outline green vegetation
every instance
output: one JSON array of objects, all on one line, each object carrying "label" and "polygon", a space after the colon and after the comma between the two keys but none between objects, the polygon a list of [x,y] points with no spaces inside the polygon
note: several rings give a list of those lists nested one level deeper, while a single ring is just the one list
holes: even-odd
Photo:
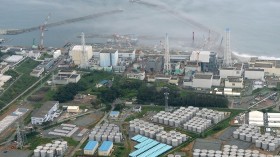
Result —
[{"label": "green vegetation", "polygon": [[125,148],[126,147],[122,144],[116,144],[118,143],[114,144],[115,145],[115,149],[111,156],[114,157],[123,157],[128,155],[129,154],[129,150]]},{"label": "green vegetation", "polygon": [[34,150],[38,145],[47,144],[45,143],[50,143],[52,140],[48,138],[44,138],[40,136],[39,132],[33,132],[26,135],[26,136],[28,140],[29,148],[30,150]]},{"label": "green vegetation", "polygon": [[1,107],[5,106],[2,104],[6,104],[13,100],[15,98],[29,87],[35,83],[38,79],[38,78],[30,76],[30,73],[34,67],[35,69],[35,67],[40,63],[29,58],[24,61],[17,67],[15,69],[16,72],[20,74],[21,74],[19,79],[18,79],[12,84],[10,88],[8,88],[0,97],[0,101],[1,99],[2,103],[0,103],[0,107]]},{"label": "green vegetation", "polygon": [[127,122],[137,118],[141,118],[149,111],[154,111],[158,112],[164,110],[164,107],[162,106],[142,106],[142,111],[138,113],[131,115],[124,120]]},{"label": "green vegetation", "polygon": [[42,60],[44,60],[46,58],[52,58],[53,56],[48,54],[47,52],[46,52],[42,54],[39,59]]},{"label": "green vegetation", "polygon": [[85,89],[81,84],[77,83],[70,83],[66,85],[59,88],[58,89],[56,92],[53,96],[54,100],[56,100],[63,103],[64,102],[71,100],[73,100],[75,95],[80,91],[86,90]]},{"label": "green vegetation", "polygon": [[68,145],[71,146],[77,146],[79,143],[79,141],[76,141],[69,137],[63,137],[63,140],[67,141]]}]

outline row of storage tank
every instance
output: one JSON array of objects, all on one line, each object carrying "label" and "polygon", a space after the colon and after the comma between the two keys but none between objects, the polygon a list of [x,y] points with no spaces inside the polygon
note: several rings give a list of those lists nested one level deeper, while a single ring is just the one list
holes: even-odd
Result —
[{"label": "row of storage tank", "polygon": [[113,142],[120,143],[122,138],[122,133],[120,131],[119,127],[117,125],[113,124],[104,123],[104,124],[99,126],[99,125],[94,127],[90,133],[89,136],[89,140],[92,140],[100,142],[101,141],[109,141]]},{"label": "row of storage tank", "polygon": [[186,141],[187,141],[188,137],[186,134],[183,134],[179,132],[177,132],[173,130],[169,132],[163,131],[162,131],[156,134],[156,140],[162,143],[164,143],[168,145],[173,145],[171,146],[175,147],[179,145]]},{"label": "row of storage tank", "polygon": [[257,148],[262,148],[260,149],[271,151],[275,151],[280,145],[280,138],[272,136],[269,134],[263,134],[263,136],[260,132],[260,128],[256,126],[246,124],[241,126],[233,132],[233,137],[236,139],[240,139],[240,140],[249,142],[254,143]]},{"label": "row of storage tank", "polygon": [[161,111],[155,115],[153,117],[153,122],[158,123],[175,127],[179,127],[182,124],[188,121],[194,117],[197,111],[198,113],[199,109],[198,107],[189,106],[188,108],[182,107],[181,107],[173,112],[174,113],[169,112]]},{"label": "row of storage tank", "polygon": [[179,145],[187,140],[188,138],[186,135],[179,132],[174,131],[166,132],[162,126],[159,126],[152,123],[147,122],[142,120],[137,119],[133,119],[135,120],[130,121],[129,129],[130,131],[150,138],[155,139],[160,142],[170,145],[174,146],[174,147]]},{"label": "row of storage tank", "polygon": [[202,117],[200,118],[211,120],[212,123],[216,124],[225,118],[225,112],[216,111],[211,109],[204,108],[202,109],[196,113],[196,117]]},{"label": "row of storage tank", "polygon": [[211,120],[198,117],[193,117],[192,119],[184,124],[183,123],[183,127],[184,129],[189,131],[201,133],[202,132],[211,126]]},{"label": "row of storage tank", "polygon": [[252,150],[248,149],[244,150],[245,149],[239,149],[238,146],[234,145],[224,145],[222,151],[220,150],[216,150],[198,149],[194,149],[193,152],[193,157],[235,157],[233,156],[238,157],[280,157],[280,156],[276,156],[270,155],[261,154],[258,150]]},{"label": "row of storage tank", "polygon": [[60,141],[56,140],[58,141],[53,141],[53,143],[47,143],[46,145],[42,146],[37,146],[35,150],[34,151],[34,157],[48,157],[63,156],[63,155],[67,149],[68,147],[67,141]]},{"label": "row of storage tank", "polygon": [[152,123],[147,122],[142,120],[137,119],[133,119],[135,120],[130,121],[129,130],[134,133],[143,135],[147,137],[152,138],[154,139],[156,134],[159,132],[163,131],[164,129],[164,127],[156,125]]}]

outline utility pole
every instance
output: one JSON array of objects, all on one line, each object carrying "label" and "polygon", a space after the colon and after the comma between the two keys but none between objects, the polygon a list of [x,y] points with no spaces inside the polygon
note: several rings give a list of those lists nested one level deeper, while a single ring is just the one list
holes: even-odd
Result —
[{"label": "utility pole", "polygon": [[167,96],[169,96],[168,89],[169,88],[165,87],[166,91],[164,92],[165,100],[165,111],[168,111],[169,109],[168,105],[168,101],[169,97]]}]

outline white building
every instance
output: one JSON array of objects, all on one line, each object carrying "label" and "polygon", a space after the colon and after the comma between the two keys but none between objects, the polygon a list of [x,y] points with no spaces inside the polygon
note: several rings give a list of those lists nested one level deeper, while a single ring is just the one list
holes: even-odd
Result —
[{"label": "white building", "polygon": [[[84,61],[83,54],[83,46],[81,45],[75,45],[69,53],[69,54],[71,57],[75,65],[79,65],[84,64],[83,61]],[[87,61],[91,59],[93,55],[93,53],[92,46],[86,45],[85,48],[85,60]]]},{"label": "white building", "polygon": [[169,79],[169,84],[179,85],[178,84],[179,82],[179,78],[176,76],[174,76]]},{"label": "white building", "polygon": [[[249,124],[253,124],[259,126],[264,126],[264,116],[262,112],[258,111],[252,111],[250,112],[249,113]],[[267,113],[268,121],[268,127],[278,127],[276,128],[280,127],[280,113]]]},{"label": "white building", "polygon": [[194,88],[198,88],[209,89],[212,87],[212,83],[213,75],[209,73],[210,74],[206,73],[196,73],[193,77],[192,87]]},{"label": "white building", "polygon": [[55,52],[54,50],[53,57],[55,59],[57,59],[61,54],[61,50],[56,50]]},{"label": "white building", "polygon": [[78,113],[79,111],[79,106],[68,106],[67,108],[67,112],[70,113]]},{"label": "white building", "polygon": [[113,148],[113,142],[109,141],[104,141],[100,147],[99,146],[98,152],[98,156],[110,156],[111,153]]},{"label": "white building", "polygon": [[225,88],[244,88],[243,79],[242,77],[229,77],[225,79]]},{"label": "white building", "polygon": [[221,86],[221,77],[216,75],[214,76],[213,77],[212,82],[212,86]]},{"label": "white building", "polygon": [[94,155],[94,154],[98,147],[98,143],[99,142],[90,140],[84,148],[84,154],[87,155]]},{"label": "white building", "polygon": [[6,58],[5,61],[9,63],[17,63],[24,59],[23,56],[19,55],[13,55],[11,56]]},{"label": "white building", "polygon": [[44,71],[44,67],[39,65],[40,66],[38,66],[32,70],[33,71],[29,74],[32,76],[36,77],[40,77],[42,75]]},{"label": "white building", "polygon": [[136,112],[141,112],[142,111],[142,107],[139,105],[137,105],[133,107],[133,111]]},{"label": "white building", "polygon": [[2,88],[2,87],[5,83],[5,82],[9,81],[12,77],[8,75],[6,75],[0,74],[0,88]]},{"label": "white building", "polygon": [[238,63],[234,65],[232,66],[234,67],[223,68],[219,69],[220,73],[220,77],[222,78],[226,78],[230,76],[231,77],[241,77],[243,73],[243,63]]},{"label": "white building", "polygon": [[190,61],[195,61],[209,63],[210,55],[211,52],[209,51],[193,51],[190,57]]},{"label": "white building", "polygon": [[263,80],[264,80],[264,76],[265,74],[264,69],[247,69],[246,68],[244,77],[248,79]]},{"label": "white building", "polygon": [[118,111],[111,111],[109,115],[111,119],[112,118],[118,118],[120,114],[120,112]]},{"label": "white building", "polygon": [[135,59],[135,54],[136,50],[133,50],[129,51],[119,51],[118,53],[118,57],[124,59],[131,59],[133,62]]},{"label": "white building", "polygon": [[74,70],[75,71],[61,70],[53,79],[53,83],[56,84],[61,84],[76,83],[81,79],[81,75],[79,74]]},{"label": "white building", "polygon": [[27,55],[27,56],[36,60],[40,58],[41,57],[41,53],[38,51],[29,51]]},{"label": "white building", "polygon": [[266,76],[267,75],[272,76],[270,75],[280,76],[280,67],[279,60],[263,60],[252,58],[250,62],[249,63],[249,67],[255,69],[263,69]]},{"label": "white building", "polygon": [[100,65],[101,67],[116,66],[118,63],[118,50],[102,50],[100,53]]},{"label": "white building", "polygon": [[54,117],[55,119],[55,114],[59,107],[59,102],[57,101],[49,101],[45,103],[44,103],[41,108],[40,108],[32,114],[31,119],[31,123],[34,125],[40,125],[44,122],[53,121]]}]

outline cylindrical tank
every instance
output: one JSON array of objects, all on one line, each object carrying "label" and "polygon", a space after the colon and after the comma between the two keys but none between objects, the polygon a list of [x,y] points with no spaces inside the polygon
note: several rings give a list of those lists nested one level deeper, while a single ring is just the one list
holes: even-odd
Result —
[{"label": "cylindrical tank", "polygon": [[183,142],[187,141],[187,137],[186,134],[181,134],[182,140]]},{"label": "cylindrical tank", "polygon": [[194,152],[193,153],[193,157],[199,157],[200,155],[200,153]]},{"label": "cylindrical tank", "polygon": [[38,146],[35,148],[39,150],[43,149],[43,146]]},{"label": "cylindrical tank", "polygon": [[141,127],[137,126],[135,128],[135,133],[138,134],[140,133],[140,128]]},{"label": "cylindrical tank", "polygon": [[168,118],[164,118],[164,124],[167,125],[168,125],[169,121],[169,119]]},{"label": "cylindrical tank", "polygon": [[64,153],[66,149],[65,149],[64,145],[60,145],[57,147],[62,149],[62,153]]},{"label": "cylindrical tank", "polygon": [[121,137],[119,136],[114,136],[114,140],[116,143],[120,143],[121,141]]},{"label": "cylindrical tank", "polygon": [[161,137],[162,135],[163,134],[160,133],[156,134],[156,139],[157,141],[161,141]]},{"label": "cylindrical tank", "polygon": [[40,157],[40,150],[39,149],[35,149],[34,152],[34,157]]},{"label": "cylindrical tank", "polygon": [[143,135],[145,134],[145,128],[140,128],[140,134]]},{"label": "cylindrical tank", "polygon": [[252,137],[252,143],[255,143],[258,138],[259,137],[255,135],[253,136]]},{"label": "cylindrical tank", "polygon": [[207,157],[207,154],[205,153],[200,153],[200,157]]},{"label": "cylindrical tank", "polygon": [[53,144],[58,144],[58,145],[62,142],[57,140],[53,142],[55,143]]},{"label": "cylindrical tank", "polygon": [[177,120],[175,122],[175,127],[179,127],[180,126],[180,122],[181,121]]},{"label": "cylindrical tank", "polygon": [[42,150],[48,150],[50,148],[46,146],[42,148],[44,149]]},{"label": "cylindrical tank", "polygon": [[54,151],[53,150],[49,150],[46,152],[48,157],[54,157]]},{"label": "cylindrical tank", "polygon": [[52,145],[52,143],[48,143],[44,146],[49,147],[53,146]]},{"label": "cylindrical tank", "polygon": [[175,124],[174,120],[175,119],[169,119],[169,124],[170,126],[174,126],[175,125],[174,122]]},{"label": "cylindrical tank", "polygon": [[233,137],[236,139],[240,138],[239,137],[239,132],[238,131],[234,131],[233,133]]},{"label": "cylindrical tank", "polygon": [[252,140],[252,135],[250,134],[246,134],[246,140],[247,142],[251,142]]},{"label": "cylindrical tank", "polygon": [[269,151],[275,151],[276,148],[274,143],[269,143]]},{"label": "cylindrical tank", "polygon": [[255,142],[255,146],[258,148],[261,148],[262,142],[260,140],[256,140]]},{"label": "cylindrical tank", "polygon": [[162,143],[167,143],[167,136],[166,135],[162,135],[161,140]]},{"label": "cylindrical tank", "polygon": [[172,139],[172,146],[175,147],[179,145],[178,140],[176,139]]},{"label": "cylindrical tank", "polygon": [[113,135],[109,135],[108,137],[108,141],[114,142],[114,136]]},{"label": "cylindrical tank", "polygon": [[176,139],[177,139],[179,144],[181,144],[183,141],[181,135],[177,136],[176,135]]},{"label": "cylindrical tank", "polygon": [[199,153],[202,151],[199,149],[194,149],[193,153],[194,152]]},{"label": "cylindrical tank", "polygon": [[40,150],[40,156],[42,157],[46,157],[46,154],[47,150]]},{"label": "cylindrical tank", "polygon": [[269,149],[268,148],[268,142],[264,141],[262,141],[261,148],[265,150]]},{"label": "cylindrical tank", "polygon": [[67,141],[62,141],[61,144],[66,146],[67,149],[68,145]]},{"label": "cylindrical tank", "polygon": [[149,137],[153,139],[154,137],[155,139],[155,133],[156,135],[155,131],[150,131],[149,135],[151,135]]},{"label": "cylindrical tank", "polygon": [[56,153],[59,157],[60,156],[63,154],[62,148],[56,148]]},{"label": "cylindrical tank", "polygon": [[158,119],[159,117],[160,116],[156,115],[154,116],[153,117],[153,122],[158,123]]},{"label": "cylindrical tank", "polygon": [[168,136],[166,144],[169,145],[173,144],[172,143],[172,139],[173,138],[169,137]]},{"label": "cylindrical tank", "polygon": [[146,128],[144,131],[144,135],[147,137],[149,137],[149,129]]},{"label": "cylindrical tank", "polygon": [[240,133],[239,135],[239,139],[244,141],[245,139],[245,133]]}]

